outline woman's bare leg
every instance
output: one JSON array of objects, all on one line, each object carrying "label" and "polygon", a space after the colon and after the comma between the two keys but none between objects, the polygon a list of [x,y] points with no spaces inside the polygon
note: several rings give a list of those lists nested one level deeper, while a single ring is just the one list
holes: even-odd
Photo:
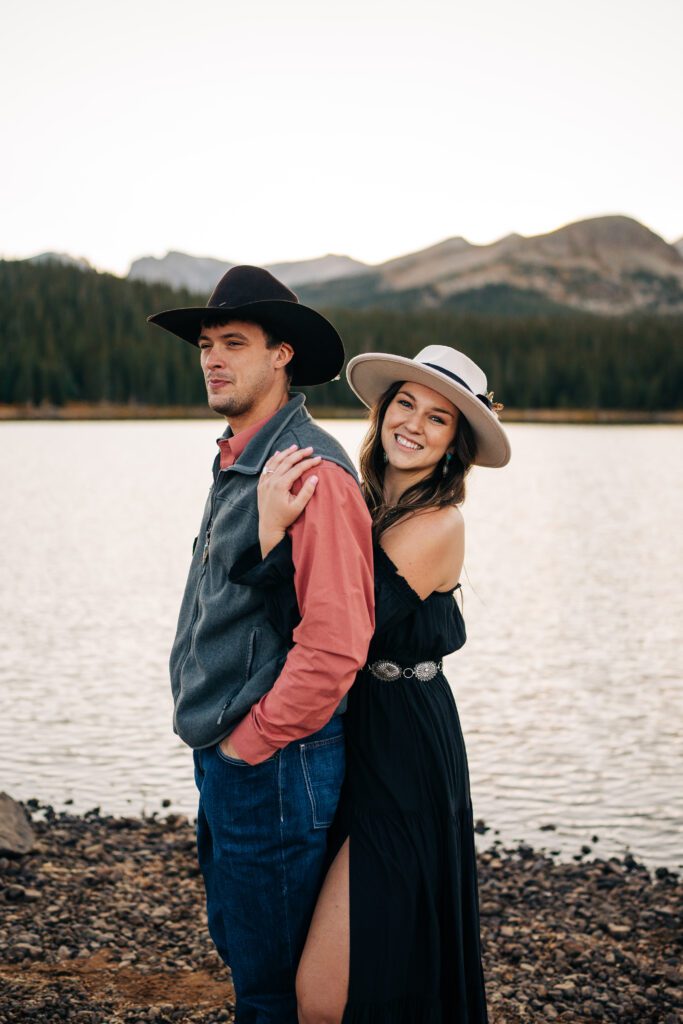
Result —
[{"label": "woman's bare leg", "polygon": [[348,836],[334,860],[324,881],[314,913],[297,973],[296,986],[298,1005],[299,1024],[340,1024],[348,996],[350,938],[349,911],[349,839]]}]

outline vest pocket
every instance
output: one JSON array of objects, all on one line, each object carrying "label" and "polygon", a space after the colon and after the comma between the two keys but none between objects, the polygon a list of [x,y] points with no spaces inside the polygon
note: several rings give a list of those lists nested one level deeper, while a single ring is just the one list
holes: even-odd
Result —
[{"label": "vest pocket", "polygon": [[331,825],[337,806],[345,769],[345,756],[344,733],[340,733],[332,737],[299,744],[301,764],[312,813],[313,829],[327,828]]},{"label": "vest pocket", "polygon": [[255,627],[249,634],[246,663],[245,679],[248,680],[253,673],[254,662],[257,650],[259,636],[261,632],[261,627]]}]

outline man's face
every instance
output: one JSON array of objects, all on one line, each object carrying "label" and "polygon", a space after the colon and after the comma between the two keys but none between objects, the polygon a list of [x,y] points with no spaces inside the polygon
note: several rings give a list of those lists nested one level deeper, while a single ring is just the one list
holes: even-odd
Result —
[{"label": "man's face", "polygon": [[265,333],[259,325],[241,321],[233,321],[221,326],[203,327],[198,340],[201,364],[207,390],[208,403],[212,410],[230,419],[242,417],[287,387],[283,369],[292,348],[285,344],[271,348],[267,347]]}]

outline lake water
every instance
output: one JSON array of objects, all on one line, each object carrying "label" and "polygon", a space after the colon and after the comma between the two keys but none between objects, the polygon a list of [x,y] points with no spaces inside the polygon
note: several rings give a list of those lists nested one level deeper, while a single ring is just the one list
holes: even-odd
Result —
[{"label": "lake water", "polygon": [[[587,842],[597,856],[630,851],[650,865],[683,866],[681,627],[683,620],[683,428],[664,426],[562,426],[513,424],[509,427],[514,459],[504,471],[473,470],[466,504],[467,550],[463,603],[469,642],[446,662],[468,747],[475,814],[492,828],[479,842],[522,840],[572,856]],[[172,809],[193,816],[196,809],[190,751],[172,734],[167,662],[189,559],[207,489],[220,420],[186,422],[78,423],[7,423],[0,426],[0,537],[0,788],[19,798],[38,797],[60,809],[69,798],[75,808],[129,814],[161,812],[161,799],[170,799]],[[326,424],[354,454],[365,427],[361,421],[334,421]]]}]

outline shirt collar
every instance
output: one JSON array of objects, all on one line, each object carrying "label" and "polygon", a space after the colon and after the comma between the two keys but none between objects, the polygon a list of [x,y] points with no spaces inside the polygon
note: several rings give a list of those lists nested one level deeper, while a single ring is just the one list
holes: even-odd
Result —
[{"label": "shirt collar", "polygon": [[277,410],[236,434],[232,434],[228,437],[217,438],[217,443],[220,450],[220,469],[225,469],[234,464],[242,454],[247,445],[260,430],[275,414]]}]

